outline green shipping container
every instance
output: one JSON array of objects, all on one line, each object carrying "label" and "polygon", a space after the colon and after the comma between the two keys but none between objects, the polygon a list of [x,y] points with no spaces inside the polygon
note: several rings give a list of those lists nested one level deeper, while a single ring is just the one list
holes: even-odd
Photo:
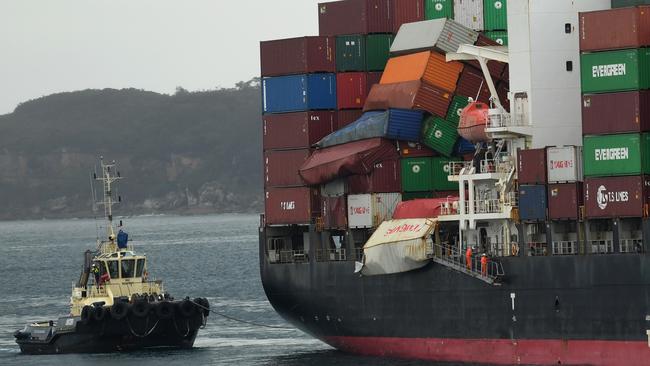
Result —
[{"label": "green shipping container", "polygon": [[450,122],[436,116],[432,116],[423,121],[422,141],[425,145],[446,156],[451,156],[455,144],[458,137],[457,126]]},{"label": "green shipping container", "polygon": [[583,93],[616,92],[616,91],[639,90],[650,88],[650,49],[646,48],[634,49],[588,53],[581,54],[581,75],[582,89]]},{"label": "green shipping container", "polygon": [[645,133],[643,134],[625,134],[609,135],[587,136],[584,137],[583,159],[584,163],[584,175],[588,177],[650,174],[650,134]]},{"label": "green shipping container", "polygon": [[402,201],[407,201],[417,199],[424,199],[433,198],[433,192],[429,191],[424,191],[426,192],[403,192],[402,195]]},{"label": "green shipping container", "polygon": [[389,51],[393,38],[393,34],[373,34],[366,37],[366,65],[367,71],[383,71],[389,58]]},{"label": "green shipping container", "polygon": [[458,190],[459,186],[458,182],[451,182],[448,180],[449,172],[449,166],[448,164],[454,161],[443,157],[432,157],[433,173],[433,189],[437,191],[447,191]]},{"label": "green shipping container", "polygon": [[459,123],[460,119],[460,114],[463,109],[469,104],[469,98],[464,96],[457,95],[453,97],[445,119],[453,124],[457,127]]},{"label": "green shipping container", "polygon": [[611,3],[611,7],[614,8],[628,7],[632,6],[643,5],[650,5],[650,0],[612,0]]},{"label": "green shipping container", "polygon": [[501,30],[507,30],[507,11],[506,0],[483,0],[484,22],[484,28],[486,31]]},{"label": "green shipping container", "polygon": [[353,71],[366,71],[366,38],[362,35],[346,35],[336,37],[336,68],[338,72]]},{"label": "green shipping container", "polygon": [[486,36],[491,39],[504,46],[508,46],[508,32],[506,31],[487,31],[489,32],[485,32],[485,36]]},{"label": "green shipping container", "polygon": [[419,158],[407,158],[401,160],[401,170],[402,190],[405,192],[432,191],[433,181],[432,158],[428,157],[423,157]]},{"label": "green shipping container", "polygon": [[425,20],[438,19],[443,18],[454,19],[454,13],[453,11],[454,7],[453,0],[425,0]]}]

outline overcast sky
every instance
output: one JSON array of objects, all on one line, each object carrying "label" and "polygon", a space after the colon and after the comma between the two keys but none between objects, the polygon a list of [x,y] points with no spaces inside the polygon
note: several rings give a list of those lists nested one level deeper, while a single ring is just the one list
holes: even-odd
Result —
[{"label": "overcast sky", "polygon": [[18,103],[53,93],[91,88],[125,88],[130,87],[172,94],[178,85],[190,90],[213,89],[217,87],[232,87],[237,81],[245,81],[259,74],[259,41],[264,40],[317,34],[317,0],[250,0],[246,1],[218,0],[0,0],[0,114],[11,113]]}]

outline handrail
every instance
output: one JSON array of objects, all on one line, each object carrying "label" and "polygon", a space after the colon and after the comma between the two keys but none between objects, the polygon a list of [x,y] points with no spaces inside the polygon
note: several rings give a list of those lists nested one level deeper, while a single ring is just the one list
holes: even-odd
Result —
[{"label": "handrail", "polygon": [[482,267],[481,256],[475,255],[472,256],[468,265],[465,254],[461,254],[456,247],[446,244],[441,244],[433,243],[433,252],[432,256],[440,261],[447,263],[451,267],[459,271],[470,274],[476,277],[482,277],[493,281],[505,275],[501,262],[493,258],[489,259],[484,269]]},{"label": "handrail", "polygon": [[341,248],[337,249],[316,249],[316,261],[320,262],[337,261],[346,261],[347,259],[346,252],[345,248]]}]

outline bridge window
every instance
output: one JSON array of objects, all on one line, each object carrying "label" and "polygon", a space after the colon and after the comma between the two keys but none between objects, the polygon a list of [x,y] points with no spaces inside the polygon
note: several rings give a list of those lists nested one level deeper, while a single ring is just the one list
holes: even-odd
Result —
[{"label": "bridge window", "polygon": [[111,278],[119,278],[119,264],[117,260],[111,260],[106,262],[109,270],[109,274]]},{"label": "bridge window", "polygon": [[134,276],[135,272],[135,259],[123,259],[121,260],[122,272],[122,278],[131,278]]},{"label": "bridge window", "polygon": [[145,265],[145,259],[139,259],[137,260],[136,273],[136,277],[142,277]]}]

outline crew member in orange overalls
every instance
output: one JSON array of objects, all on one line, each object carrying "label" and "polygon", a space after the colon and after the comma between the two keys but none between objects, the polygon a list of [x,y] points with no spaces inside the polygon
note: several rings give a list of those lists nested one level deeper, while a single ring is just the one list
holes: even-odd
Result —
[{"label": "crew member in orange overalls", "polygon": [[487,267],[488,259],[485,253],[483,253],[481,259],[481,271],[483,276],[487,276]]},{"label": "crew member in orange overalls", "polygon": [[471,271],[471,264],[472,258],[473,252],[472,254],[472,249],[469,245],[466,252],[466,263],[467,269]]}]

